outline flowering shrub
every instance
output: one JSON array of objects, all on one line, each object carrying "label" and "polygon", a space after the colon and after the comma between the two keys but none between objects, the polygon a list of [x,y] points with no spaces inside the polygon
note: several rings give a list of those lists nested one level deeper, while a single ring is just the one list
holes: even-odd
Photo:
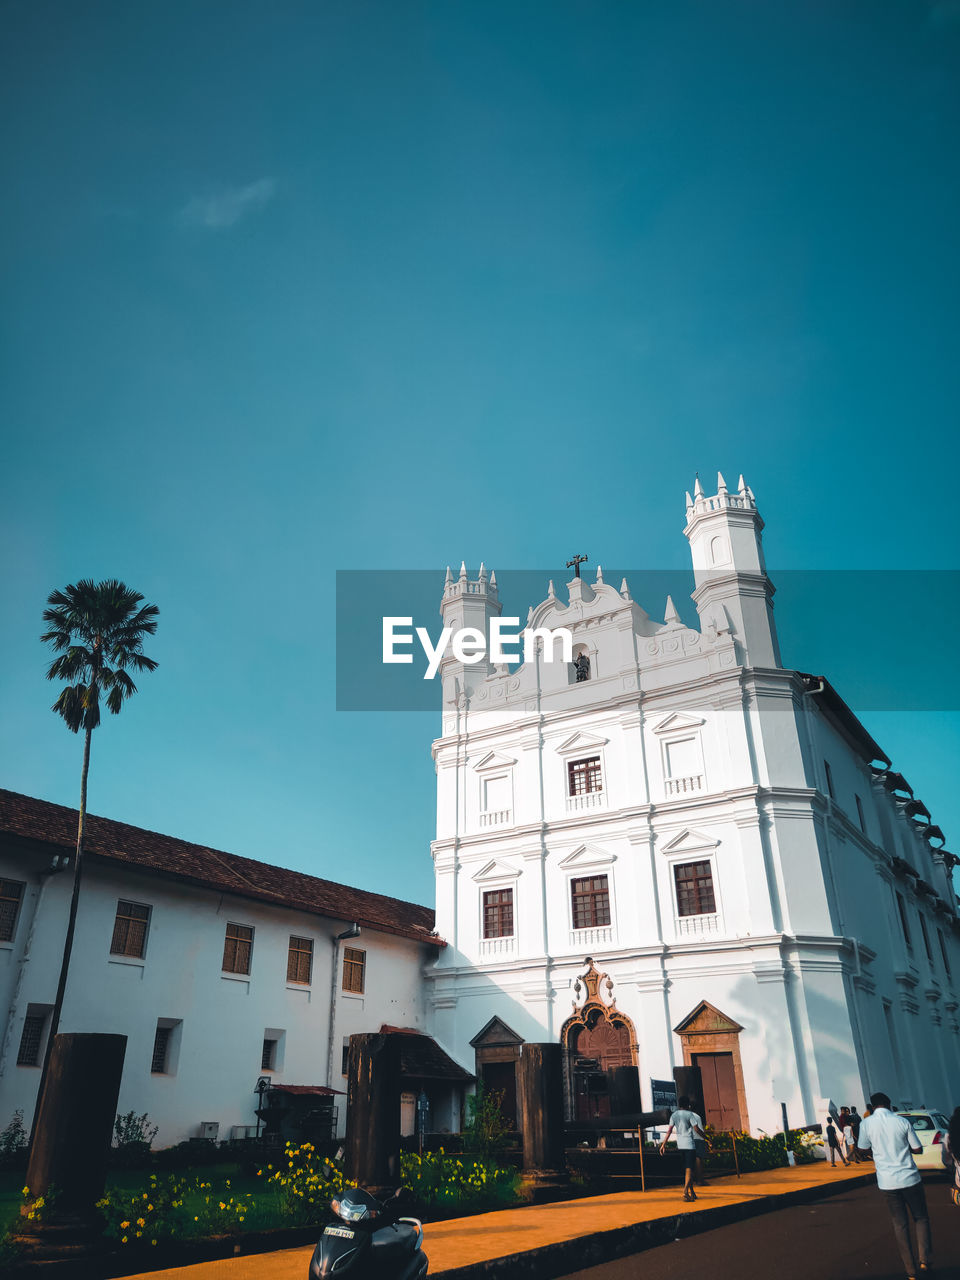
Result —
[{"label": "flowering shrub", "polygon": [[32,1199],[29,1186],[24,1186],[21,1193],[24,1203],[24,1215],[27,1220],[39,1223],[49,1220],[55,1208],[58,1192],[55,1184],[50,1183],[45,1194]]},{"label": "flowering shrub", "polygon": [[797,1130],[790,1130],[786,1141],[783,1133],[768,1135],[761,1132],[761,1136],[755,1137],[743,1131],[716,1131],[707,1125],[707,1135],[710,1146],[710,1167],[734,1170],[735,1166],[733,1147],[734,1140],[736,1145],[736,1162],[741,1173],[761,1171],[788,1165],[786,1153],[788,1149],[793,1151],[797,1162],[804,1163],[814,1159],[812,1144],[807,1141],[813,1136]]},{"label": "flowering shrub", "polygon": [[96,1204],[105,1221],[105,1234],[123,1246],[156,1246],[160,1241],[234,1233],[241,1229],[248,1213],[255,1207],[251,1196],[233,1196],[228,1179],[223,1188],[215,1192],[211,1183],[178,1175],[172,1175],[162,1180],[150,1174],[145,1190],[109,1192]]},{"label": "flowering shrub", "polygon": [[405,1153],[401,1155],[401,1172],[404,1186],[410,1189],[423,1205],[452,1205],[475,1206],[512,1202],[516,1197],[518,1174],[515,1168],[466,1155],[462,1156],[448,1155],[441,1149],[425,1154]]},{"label": "flowering shrub", "polygon": [[307,1142],[297,1146],[287,1142],[284,1155],[275,1169],[271,1163],[257,1173],[276,1191],[280,1213],[285,1222],[292,1225],[305,1225],[320,1221],[329,1215],[329,1201],[347,1186],[356,1185],[345,1180],[342,1168],[337,1164],[321,1157],[312,1143]]}]

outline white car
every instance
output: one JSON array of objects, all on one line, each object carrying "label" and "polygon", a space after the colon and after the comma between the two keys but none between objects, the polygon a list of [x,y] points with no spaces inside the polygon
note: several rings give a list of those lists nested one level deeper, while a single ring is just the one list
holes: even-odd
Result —
[{"label": "white car", "polygon": [[898,1113],[910,1122],[923,1148],[922,1153],[913,1157],[919,1169],[942,1169],[942,1145],[948,1130],[948,1119],[939,1111],[911,1110]]}]

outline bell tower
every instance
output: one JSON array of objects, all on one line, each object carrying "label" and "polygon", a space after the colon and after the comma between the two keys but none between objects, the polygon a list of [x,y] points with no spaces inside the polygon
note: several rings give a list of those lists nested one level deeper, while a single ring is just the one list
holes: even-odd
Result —
[{"label": "bell tower", "polygon": [[459,661],[453,653],[452,640],[457,633],[466,629],[473,629],[482,636],[484,647],[488,644],[490,619],[501,615],[502,609],[499,599],[495,572],[488,573],[481,563],[477,579],[469,579],[465,563],[461,563],[459,576],[455,578],[448,566],[440,609],[444,627],[450,627],[453,634],[439,668],[442,683],[444,703],[455,702],[461,692],[468,695],[495,671],[486,654],[479,662],[469,664]]},{"label": "bell tower", "polygon": [[729,493],[722,474],[718,473],[716,495],[707,497],[697,477],[693,495],[686,494],[687,523],[684,532],[690,546],[696,584],[693,596],[703,629],[732,630],[741,664],[750,667],[781,667],[781,660],[773,612],[774,586],[767,575],[760,535],[764,527],[753,493],[740,475],[737,493]]}]

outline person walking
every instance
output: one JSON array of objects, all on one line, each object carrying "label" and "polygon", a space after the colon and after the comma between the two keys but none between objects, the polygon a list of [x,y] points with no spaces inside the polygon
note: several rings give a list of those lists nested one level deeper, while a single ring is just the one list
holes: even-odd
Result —
[{"label": "person walking", "polygon": [[862,1117],[858,1114],[856,1106],[852,1106],[850,1112],[850,1123],[852,1127],[854,1140],[852,1157],[855,1163],[860,1163],[863,1159],[859,1153],[858,1146],[860,1128],[862,1121]]},{"label": "person walking", "polygon": [[836,1167],[836,1157],[838,1153],[844,1166],[848,1164],[839,1142],[836,1128],[835,1128],[832,1115],[827,1116],[825,1133],[827,1146],[831,1167]]},{"label": "person walking", "polygon": [[691,1103],[689,1096],[683,1095],[678,1098],[678,1107],[670,1116],[669,1127],[659,1149],[660,1155],[664,1155],[666,1144],[672,1133],[676,1130],[676,1142],[678,1151],[682,1154],[684,1163],[683,1200],[692,1201],[698,1198],[693,1188],[693,1176],[696,1160],[696,1139],[705,1140],[702,1118],[690,1109]]},{"label": "person walking", "polygon": [[845,1122],[843,1129],[843,1144],[844,1152],[847,1164],[855,1162],[854,1139],[854,1132],[851,1115],[849,1113],[843,1118]]},{"label": "person walking", "polygon": [[953,1180],[951,1195],[955,1204],[960,1208],[960,1105],[954,1109],[950,1118],[948,1131],[942,1147],[941,1161],[948,1173],[952,1174]]},{"label": "person walking", "polygon": [[[893,1113],[889,1096],[876,1092],[870,1099],[872,1114],[861,1122],[859,1146],[865,1153],[872,1153],[877,1173],[877,1185],[886,1202],[892,1218],[894,1233],[908,1280],[917,1280],[917,1260],[921,1276],[929,1272],[931,1264],[932,1242],[924,1188],[913,1156],[922,1152],[922,1146],[908,1119]],[[918,1260],[914,1255],[907,1213],[915,1223]]]}]

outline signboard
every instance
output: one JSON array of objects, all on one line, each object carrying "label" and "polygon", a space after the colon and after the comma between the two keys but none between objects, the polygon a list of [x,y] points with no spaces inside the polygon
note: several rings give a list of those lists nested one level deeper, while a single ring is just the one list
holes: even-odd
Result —
[{"label": "signboard", "polygon": [[658,1080],[651,1078],[652,1104],[652,1110],[666,1108],[672,1111],[677,1108],[677,1090],[675,1080]]}]

